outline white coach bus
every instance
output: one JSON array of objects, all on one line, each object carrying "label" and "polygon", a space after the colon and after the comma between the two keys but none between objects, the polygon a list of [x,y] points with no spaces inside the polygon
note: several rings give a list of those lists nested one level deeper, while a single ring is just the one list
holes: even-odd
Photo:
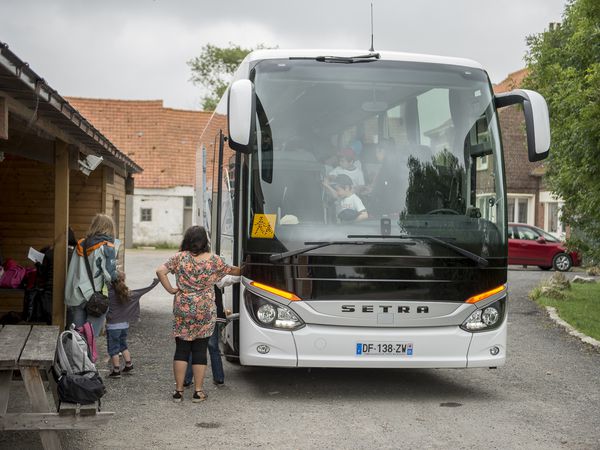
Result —
[{"label": "white coach bus", "polygon": [[213,249],[234,265],[246,265],[241,284],[225,288],[223,300],[230,319],[222,334],[225,355],[244,365],[302,367],[372,367],[376,368],[493,367],[504,365],[507,351],[507,202],[502,148],[497,109],[519,102],[525,117],[529,161],[546,158],[550,142],[548,113],[545,100],[536,92],[520,90],[494,96],[488,75],[479,63],[466,59],[400,53],[339,50],[260,50],[247,55],[202,135],[201,143],[208,153],[209,177],[212,181],[211,238]]}]

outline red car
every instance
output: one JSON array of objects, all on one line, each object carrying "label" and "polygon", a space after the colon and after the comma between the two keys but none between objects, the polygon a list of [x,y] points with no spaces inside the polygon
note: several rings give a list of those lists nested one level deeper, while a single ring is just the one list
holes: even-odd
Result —
[{"label": "red car", "polygon": [[559,271],[569,271],[571,267],[581,265],[581,258],[578,252],[567,250],[563,242],[545,231],[534,226],[523,224],[516,224],[510,223],[508,229],[509,246],[508,257],[508,264],[523,265],[536,265],[544,270],[548,270],[552,268]]}]

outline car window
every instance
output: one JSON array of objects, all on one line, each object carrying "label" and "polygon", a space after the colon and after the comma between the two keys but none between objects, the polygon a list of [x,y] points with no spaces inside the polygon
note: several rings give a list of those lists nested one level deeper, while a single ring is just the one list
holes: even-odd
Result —
[{"label": "car window", "polygon": [[511,239],[518,239],[518,236],[516,235],[516,231],[515,227],[511,226],[509,226],[508,229],[508,238]]},{"label": "car window", "polygon": [[539,232],[544,239],[549,242],[561,242],[559,239],[552,235],[542,230],[539,231]]},{"label": "car window", "polygon": [[518,227],[518,231],[520,236],[520,239],[525,240],[537,240],[540,236],[535,230],[528,228],[522,227]]}]

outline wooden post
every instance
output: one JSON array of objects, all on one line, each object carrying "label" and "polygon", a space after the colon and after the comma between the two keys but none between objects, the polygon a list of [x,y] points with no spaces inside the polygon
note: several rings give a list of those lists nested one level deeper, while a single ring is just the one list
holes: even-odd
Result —
[{"label": "wooden post", "polygon": [[8,140],[8,105],[4,97],[0,97],[0,139]]},{"label": "wooden post", "polygon": [[57,325],[63,330],[65,326],[65,310],[64,297],[67,268],[67,252],[69,217],[69,155],[68,144],[62,141],[57,139],[55,143],[55,190],[54,225],[53,300],[52,320],[52,324]]},{"label": "wooden post", "polygon": [[[34,413],[46,413],[51,412],[50,407],[38,368],[34,366],[29,367],[23,366],[20,370],[30,401]],[[59,450],[62,448],[57,431],[40,431],[40,436],[44,449],[51,450]]]}]

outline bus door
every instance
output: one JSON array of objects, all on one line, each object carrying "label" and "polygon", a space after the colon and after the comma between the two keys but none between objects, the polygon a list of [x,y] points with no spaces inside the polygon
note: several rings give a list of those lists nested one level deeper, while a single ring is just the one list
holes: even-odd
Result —
[{"label": "bus door", "polygon": [[[227,264],[238,265],[237,259],[234,255],[234,231],[235,165],[235,153],[225,144],[225,137],[221,130],[218,139],[218,152],[216,178],[217,185],[216,208],[216,216],[214,221],[213,252],[221,256]],[[223,308],[236,313],[238,308],[233,306],[233,290],[240,291],[234,286],[223,287],[222,294]],[[229,324],[221,340],[228,343],[231,349],[235,349],[233,327]]]}]

